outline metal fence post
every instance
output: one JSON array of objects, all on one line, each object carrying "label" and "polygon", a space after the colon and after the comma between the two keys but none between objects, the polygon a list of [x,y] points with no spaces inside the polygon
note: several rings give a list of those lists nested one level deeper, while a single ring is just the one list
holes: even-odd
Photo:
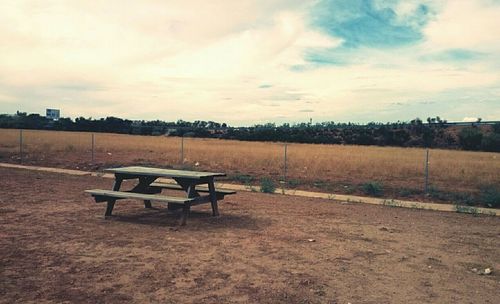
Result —
[{"label": "metal fence post", "polygon": [[95,137],[94,133],[92,133],[91,140],[92,140],[91,143],[91,162],[94,163],[94,157],[95,141]]},{"label": "metal fence post", "polygon": [[181,138],[181,143],[180,164],[183,165],[184,161],[184,135],[182,135]]},{"label": "metal fence post", "polygon": [[427,147],[426,152],[425,169],[425,186],[424,190],[425,194],[428,194],[428,190],[429,182],[428,184],[429,172],[429,150]]},{"label": "metal fence post", "polygon": [[286,185],[287,177],[287,144],[285,144],[284,149],[284,173],[283,180],[285,185]]},{"label": "metal fence post", "polygon": [[282,187],[281,188],[283,196],[285,193],[286,182],[287,176],[287,145],[285,142],[284,149],[284,167],[283,176],[283,180],[281,183]]},{"label": "metal fence post", "polygon": [[19,138],[19,149],[20,163],[22,163],[23,157],[23,131],[24,130],[20,129]]}]

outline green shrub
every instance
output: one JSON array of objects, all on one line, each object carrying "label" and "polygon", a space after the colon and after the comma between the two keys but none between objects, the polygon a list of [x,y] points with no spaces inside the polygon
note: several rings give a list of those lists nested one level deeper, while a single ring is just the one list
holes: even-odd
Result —
[{"label": "green shrub", "polygon": [[294,188],[295,188],[301,184],[300,180],[296,179],[289,179],[287,183],[289,187]]},{"label": "green shrub", "polygon": [[355,185],[345,185],[343,188],[345,193],[348,194],[354,194],[357,190],[357,186]]},{"label": "green shrub", "polygon": [[470,193],[460,192],[456,192],[444,191],[437,188],[433,186],[431,186],[428,193],[431,198],[447,202],[452,202],[455,204],[468,205],[470,206],[475,204],[475,202],[474,198]]},{"label": "green shrub", "polygon": [[276,186],[273,180],[269,178],[262,178],[261,180],[260,191],[264,193],[274,193],[276,189]]},{"label": "green shrub", "polygon": [[482,150],[492,152],[500,152],[500,134],[496,133],[492,133],[483,137],[482,140],[481,144]]},{"label": "green shrub", "polygon": [[459,204],[464,204],[469,206],[473,206],[476,203],[473,196],[470,194],[469,193],[457,192],[458,193],[453,193],[449,195],[452,197],[452,202]]},{"label": "green shrub", "polygon": [[476,127],[464,127],[459,133],[459,138],[461,147],[466,150],[478,150],[481,146],[481,144],[483,136],[482,132]]},{"label": "green shrub", "polygon": [[493,132],[497,134],[500,134],[500,123],[495,123],[493,126]]},{"label": "green shrub", "polygon": [[499,208],[500,206],[500,186],[491,185],[488,185],[481,187],[481,192],[480,197],[481,201],[485,203],[487,207],[494,208]]},{"label": "green shrub", "polygon": [[383,187],[381,183],[377,182],[367,182],[369,183],[365,183],[362,185],[362,189],[365,194],[372,196],[381,196],[383,193]]},{"label": "green shrub", "polygon": [[429,185],[428,194],[429,196],[435,199],[446,201],[450,201],[451,200],[449,195],[445,192],[436,187],[431,185],[430,187]]},{"label": "green shrub", "polygon": [[314,186],[319,188],[322,189],[329,191],[333,190],[333,185],[327,181],[319,180],[315,180],[313,184]]},{"label": "green shrub", "polygon": [[399,195],[404,196],[402,197],[407,197],[415,195],[418,195],[422,193],[422,191],[418,189],[406,188],[401,188],[399,191]]}]

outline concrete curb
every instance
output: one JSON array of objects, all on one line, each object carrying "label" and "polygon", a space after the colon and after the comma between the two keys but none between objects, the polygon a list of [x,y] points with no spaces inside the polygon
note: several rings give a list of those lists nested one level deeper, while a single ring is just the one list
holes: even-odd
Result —
[{"label": "concrete curb", "polygon": [[[360,203],[385,206],[438,211],[488,215],[492,216],[500,216],[500,209],[492,209],[479,207],[463,206],[448,204],[426,203],[392,199],[388,199],[356,196],[297,190],[276,190],[275,193],[280,194],[305,197],[328,199],[328,200],[355,203]],[[0,167],[46,172],[66,174],[80,176],[92,176],[108,178],[114,178],[114,174],[67,169],[33,166],[29,166],[6,163],[0,163]],[[241,185],[225,183],[217,183],[217,186],[228,189],[238,191],[243,191],[260,192],[259,187]],[[168,179],[159,179],[163,182],[172,182]]]}]

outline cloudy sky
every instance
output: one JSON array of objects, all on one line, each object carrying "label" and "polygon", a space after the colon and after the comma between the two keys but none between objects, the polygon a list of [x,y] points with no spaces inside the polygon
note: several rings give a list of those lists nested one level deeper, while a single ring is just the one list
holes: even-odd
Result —
[{"label": "cloudy sky", "polygon": [[298,0],[207,0],[90,1],[84,0],[42,1],[2,0],[0,6],[0,113],[13,113],[17,110],[41,113],[48,107],[61,109],[63,116],[105,117],[115,116],[133,119],[192,120],[213,120],[238,125],[272,122],[331,121],[345,122],[392,121],[438,116],[453,121],[480,117],[484,120],[500,120],[500,1],[496,0],[371,0],[302,1]]}]

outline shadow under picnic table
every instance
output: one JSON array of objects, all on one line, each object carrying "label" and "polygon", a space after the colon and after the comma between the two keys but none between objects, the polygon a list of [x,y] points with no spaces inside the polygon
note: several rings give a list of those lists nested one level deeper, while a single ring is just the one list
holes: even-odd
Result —
[{"label": "shadow under picnic table", "polygon": [[[189,229],[194,227],[198,228],[199,226],[214,228],[225,228],[229,227],[239,229],[256,230],[269,225],[271,221],[268,219],[258,218],[247,215],[225,214],[215,217],[207,210],[197,211],[199,210],[191,210],[189,216],[187,225],[182,227],[182,229]],[[107,220],[132,223],[162,227],[175,227],[179,226],[180,216],[180,211],[170,211],[165,208],[152,207],[154,208],[121,210],[117,210],[112,216],[107,218]]]}]

